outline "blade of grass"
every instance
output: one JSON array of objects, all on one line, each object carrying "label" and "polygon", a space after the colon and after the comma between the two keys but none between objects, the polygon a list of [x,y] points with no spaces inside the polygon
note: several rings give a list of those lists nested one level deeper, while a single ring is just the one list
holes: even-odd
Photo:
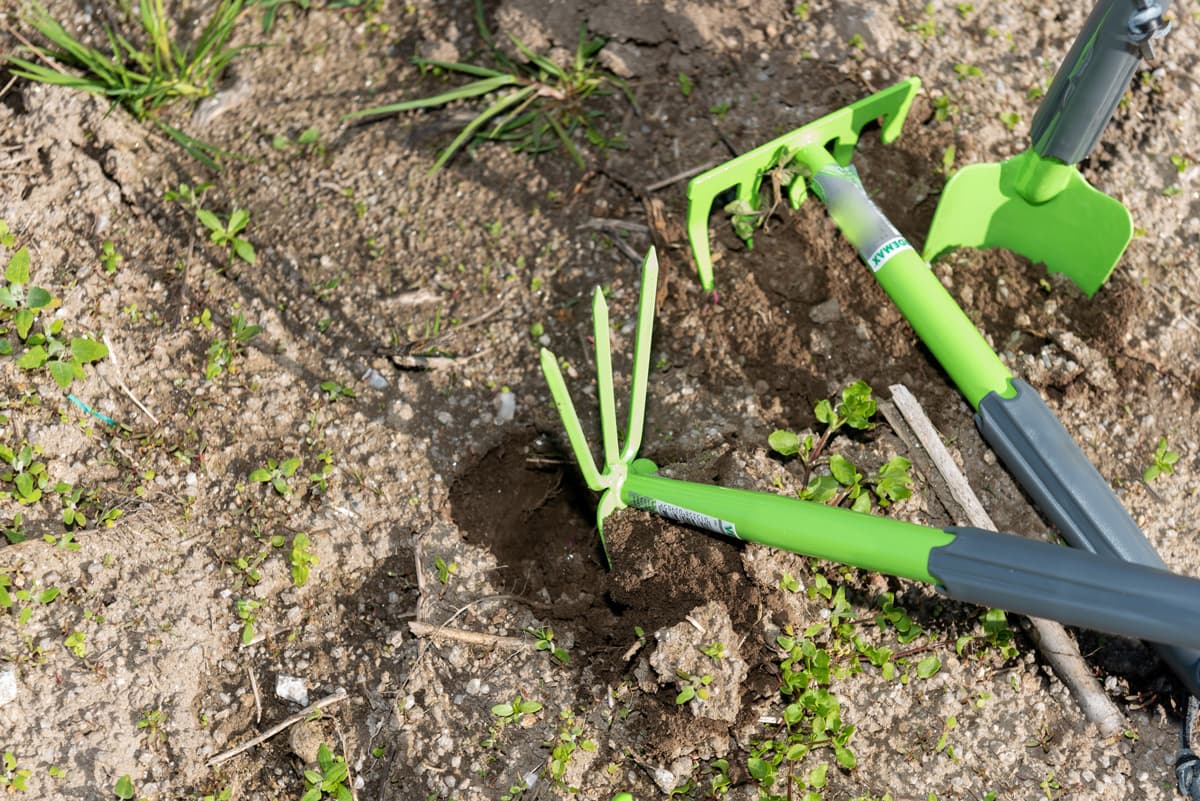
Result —
[{"label": "blade of grass", "polygon": [[557,119],[552,115],[547,115],[547,119],[579,168],[584,169],[587,165],[578,150],[570,140],[567,133],[562,127]]},{"label": "blade of grass", "polygon": [[421,67],[435,67],[480,77],[495,77],[507,74],[503,72],[492,69],[470,64],[458,62],[449,62],[431,59],[418,58],[413,58],[413,63]]},{"label": "blade of grass", "polygon": [[530,62],[535,64],[550,75],[560,80],[566,80],[566,76],[563,70],[547,58],[540,56],[532,51],[514,36],[510,35],[510,39],[518,49]]},{"label": "blade of grass", "polygon": [[366,116],[375,116],[443,105],[453,101],[488,94],[498,89],[519,82],[515,76],[502,75],[496,77],[473,82],[464,86],[436,96],[381,106],[353,112],[342,117],[343,120],[357,119]]},{"label": "blade of grass", "polygon": [[470,122],[457,136],[440,156],[431,169],[430,174],[434,173],[444,165],[463,143],[469,141],[480,127],[489,120],[511,106],[521,101],[536,91],[536,86],[528,86],[504,96]]}]

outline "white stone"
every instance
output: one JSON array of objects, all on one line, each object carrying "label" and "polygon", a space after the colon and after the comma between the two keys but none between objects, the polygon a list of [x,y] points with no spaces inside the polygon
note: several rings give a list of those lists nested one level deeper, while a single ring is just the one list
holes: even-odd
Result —
[{"label": "white stone", "polygon": [[18,698],[18,685],[17,674],[15,666],[9,665],[0,670],[0,706],[4,706]]},{"label": "white stone", "polygon": [[309,702],[306,683],[303,679],[279,674],[276,680],[276,695],[281,699],[292,702],[301,706],[307,706]]}]

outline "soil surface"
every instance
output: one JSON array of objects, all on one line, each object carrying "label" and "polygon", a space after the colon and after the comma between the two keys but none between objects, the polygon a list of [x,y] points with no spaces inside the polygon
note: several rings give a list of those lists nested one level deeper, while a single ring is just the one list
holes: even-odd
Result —
[{"label": "soil surface", "polygon": [[[802,471],[767,448],[772,430],[820,431],[813,405],[861,378],[885,401],[891,384],[906,384],[928,412],[999,527],[1038,538],[1055,536],[979,438],[969,408],[816,202],[774,213],[747,250],[718,210],[711,219],[717,293],[701,291],[683,237],[687,181],[670,179],[722,161],[912,74],[925,81],[900,140],[887,148],[866,135],[853,159],[870,194],[916,244],[923,240],[948,171],[1022,152],[1038,99],[1083,21],[1087,4],[1002,3],[499,0],[482,5],[488,27],[560,62],[572,57],[581,23],[608,40],[599,58],[626,81],[637,107],[619,92],[592,99],[608,149],[578,137],[584,169],[561,151],[534,156],[485,142],[431,174],[434,158],[481,106],[472,101],[350,125],[347,111],[441,93],[461,79],[419,71],[412,57],[487,63],[470,1],[283,4],[268,34],[255,10],[237,29],[241,51],[212,99],[166,110],[161,119],[234,155],[213,173],[164,136],[91,94],[0,77],[0,216],[14,237],[0,259],[29,248],[31,281],[57,298],[39,322],[110,347],[65,394],[49,373],[0,356],[0,443],[14,454],[0,470],[0,580],[8,600],[0,632],[0,787],[23,780],[36,799],[112,799],[127,775],[137,799],[296,799],[322,745],[346,760],[355,799],[477,799],[710,797],[1169,799],[1183,696],[1170,674],[1143,644],[1074,631],[1090,667],[1128,720],[1124,736],[1102,737],[1039,656],[1022,620],[1011,619],[1015,649],[988,635],[979,609],[950,602],[923,585],[725,540],[626,509],[606,521],[607,567],[595,523],[595,495],[584,487],[537,363],[542,345],[559,355],[590,441],[598,443],[589,293],[603,286],[612,316],[619,398],[626,393],[641,255],[656,241],[662,266],[643,453],[674,477],[790,495]],[[1197,247],[1200,120],[1192,105],[1200,48],[1191,6],[1178,6],[1173,31],[1134,82],[1082,173],[1131,210],[1138,233],[1109,282],[1090,300],[1069,281],[1008,252],[958,252],[932,268],[1012,369],[1041,391],[1174,571],[1200,576],[1194,508],[1200,451]],[[781,685],[800,668],[779,637],[805,638],[827,658],[820,724],[844,726],[838,749],[794,721]],[[879,417],[873,430],[837,434],[829,446],[867,472],[914,449]],[[245,208],[254,266],[213,242],[178,189],[186,182],[221,220]],[[883,513],[936,527],[966,523],[918,469],[912,496]],[[68,29],[93,38],[116,10],[58,0],[46,4]],[[330,705],[231,757],[222,756],[324,698]],[[1172,473],[1143,481],[1161,437],[1179,457]],[[0,40],[9,54],[36,35],[14,14]],[[23,497],[15,474],[44,465],[43,498]],[[175,20],[203,19],[204,7],[169,7]],[[798,744],[779,765],[772,783],[762,766]],[[906,632],[882,621],[897,608]],[[871,663],[891,648],[893,670]]]}]

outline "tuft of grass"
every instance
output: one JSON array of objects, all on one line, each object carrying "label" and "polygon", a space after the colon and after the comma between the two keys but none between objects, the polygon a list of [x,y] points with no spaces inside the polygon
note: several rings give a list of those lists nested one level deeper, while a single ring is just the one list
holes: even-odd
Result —
[{"label": "tuft of grass", "polygon": [[586,165],[573,137],[581,131],[591,144],[601,147],[620,147],[620,138],[608,139],[595,126],[602,113],[586,107],[587,101],[619,87],[633,106],[637,104],[625,83],[599,65],[598,56],[607,40],[589,34],[584,23],[580,23],[579,38],[572,63],[564,68],[537,54],[515,37],[510,37],[521,57],[517,61],[500,49],[486,23],[481,0],[475,0],[476,23],[494,67],[417,58],[413,62],[424,69],[474,77],[472,82],[433,96],[365,109],[343,116],[344,121],[438,107],[459,101],[482,97],[488,105],[469,122],[439,156],[430,173],[440,170],[460,149],[479,141],[506,141],[515,151],[536,154],[552,151],[562,146],[580,169]]},{"label": "tuft of grass", "polygon": [[[107,23],[103,26],[108,48],[91,47],[76,38],[42,6],[36,3],[24,20],[49,43],[49,47],[32,47],[33,60],[16,56],[7,57],[13,74],[30,80],[82,90],[109,98],[140,122],[150,122],[201,162],[216,170],[216,157],[230,155],[190,136],[157,118],[158,111],[178,101],[196,102],[213,94],[219,76],[240,52],[255,45],[230,46],[235,26],[245,12],[256,5],[256,0],[218,0],[209,19],[193,43],[180,44],[178,35],[173,35],[163,0],[141,0],[136,11],[130,0],[121,0],[119,6],[128,34]],[[74,71],[63,71],[50,63],[62,64]]]}]

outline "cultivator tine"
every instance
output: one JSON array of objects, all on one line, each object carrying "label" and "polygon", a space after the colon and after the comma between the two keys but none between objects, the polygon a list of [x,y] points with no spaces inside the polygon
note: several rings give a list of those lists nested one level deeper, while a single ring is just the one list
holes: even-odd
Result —
[{"label": "cultivator tine", "polygon": [[600,473],[595,464],[580,423],[554,354],[546,348],[540,350],[540,363],[554,402],[567,434],[574,455],[588,487],[596,492],[604,489]]},{"label": "cultivator tine", "polygon": [[619,462],[619,452],[615,405],[615,397],[611,357],[611,344],[608,309],[606,301],[601,290],[597,287],[593,296],[593,321],[598,397],[605,470]]},{"label": "cultivator tine", "polygon": [[640,447],[644,429],[645,409],[648,379],[658,271],[656,252],[652,246],[644,258],[637,320],[635,332],[634,351],[631,378],[631,390],[625,443],[620,456],[621,462],[628,464],[635,460]]}]

